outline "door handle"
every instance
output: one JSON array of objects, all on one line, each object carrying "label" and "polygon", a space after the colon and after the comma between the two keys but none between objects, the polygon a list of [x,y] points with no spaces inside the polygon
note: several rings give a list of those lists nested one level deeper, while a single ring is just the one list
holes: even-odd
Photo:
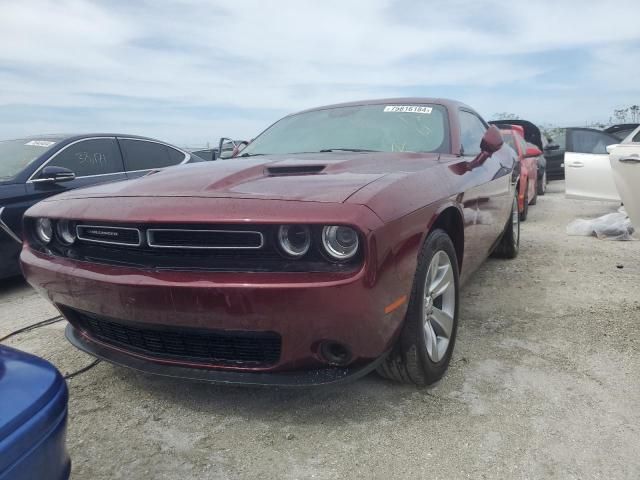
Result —
[{"label": "door handle", "polygon": [[584,163],[580,161],[575,161],[568,164],[569,167],[578,168],[584,167]]},{"label": "door handle", "polygon": [[624,163],[635,164],[640,163],[640,156],[634,154],[632,156],[619,159],[619,162]]}]

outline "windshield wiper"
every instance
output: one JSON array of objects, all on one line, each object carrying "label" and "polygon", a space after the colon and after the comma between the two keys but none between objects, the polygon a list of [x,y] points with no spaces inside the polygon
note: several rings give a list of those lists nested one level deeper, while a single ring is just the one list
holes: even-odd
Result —
[{"label": "windshield wiper", "polygon": [[337,151],[356,152],[379,152],[376,150],[365,149],[349,148],[332,148],[328,149],[323,149],[318,152],[324,153]]},{"label": "windshield wiper", "polygon": [[259,153],[245,153],[238,156],[240,157],[244,157],[261,156],[265,155],[267,154]]}]

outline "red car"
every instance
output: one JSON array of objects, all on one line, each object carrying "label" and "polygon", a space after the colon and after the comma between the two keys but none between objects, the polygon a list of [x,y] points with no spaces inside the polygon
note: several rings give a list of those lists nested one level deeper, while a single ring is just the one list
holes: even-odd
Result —
[{"label": "red car", "polygon": [[285,117],[264,131],[233,160],[205,163],[148,175],[144,178],[75,191],[48,199],[31,208],[25,216],[26,240],[20,257],[26,279],[68,319],[67,337],[76,347],[110,362],[157,374],[227,383],[313,385],[356,378],[376,369],[391,379],[422,385],[433,383],[445,373],[454,347],[459,311],[459,288],[491,252],[514,258],[520,243],[513,156],[507,151],[497,127],[489,126],[472,108],[454,101],[420,97],[347,103],[308,110]]},{"label": "red car", "polygon": [[518,210],[520,214],[520,221],[526,221],[528,214],[528,209],[529,205],[535,205],[537,201],[538,159],[536,158],[543,153],[535,146],[526,142],[523,126],[513,125],[509,127],[500,126],[500,131],[505,141],[517,154],[520,166],[520,170],[518,190]]}]

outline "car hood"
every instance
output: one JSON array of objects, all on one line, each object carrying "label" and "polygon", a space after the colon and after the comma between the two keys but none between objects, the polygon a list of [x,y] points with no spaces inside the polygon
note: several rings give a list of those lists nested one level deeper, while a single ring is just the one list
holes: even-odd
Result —
[{"label": "car hood", "polygon": [[198,163],[165,169],[135,180],[113,183],[76,190],[54,197],[55,200],[74,198],[123,197],[190,197],[264,199],[342,203],[360,189],[390,173],[411,173],[437,164],[439,154],[346,152],[330,152],[325,153],[251,157]]}]

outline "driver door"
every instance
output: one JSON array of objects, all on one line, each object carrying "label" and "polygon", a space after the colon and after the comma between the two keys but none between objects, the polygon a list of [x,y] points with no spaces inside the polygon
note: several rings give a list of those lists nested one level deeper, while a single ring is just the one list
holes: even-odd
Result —
[{"label": "driver door", "polygon": [[606,149],[608,145],[620,143],[616,137],[598,130],[586,128],[568,128],[566,132],[567,137],[567,148],[564,158],[564,162],[567,198],[612,201],[621,201],[619,196],[613,178],[608,154]]}]

